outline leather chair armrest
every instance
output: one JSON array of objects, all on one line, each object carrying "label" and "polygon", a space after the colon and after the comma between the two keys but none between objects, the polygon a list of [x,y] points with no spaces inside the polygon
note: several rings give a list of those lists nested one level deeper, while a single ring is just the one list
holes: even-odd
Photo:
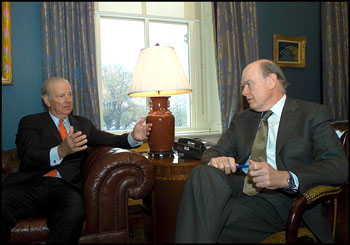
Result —
[{"label": "leather chair armrest", "polygon": [[307,205],[312,205],[318,203],[323,200],[328,199],[331,197],[335,196],[341,192],[342,188],[342,186],[332,186],[321,185],[311,188],[304,193],[302,194],[305,195],[307,201]]},{"label": "leather chair armrest", "polygon": [[300,223],[302,215],[307,207],[315,205],[323,201],[334,197],[340,193],[343,187],[339,186],[331,186],[319,185],[308,190],[300,195],[295,201],[289,213],[286,230],[286,243],[297,243],[297,238],[298,230]]},{"label": "leather chair armrest", "polygon": [[128,211],[128,198],[137,199],[141,199],[150,193],[153,187],[154,177],[153,165],[143,155],[127,150],[104,146],[102,147],[92,147],[88,152],[83,175],[84,180],[83,195],[86,213],[86,221],[85,232],[89,233],[108,232],[127,229]]},{"label": "leather chair armrest", "polygon": [[17,152],[17,148],[9,150],[3,151],[2,152],[2,182],[4,181],[5,177],[6,177],[10,174],[17,171],[19,167],[20,163],[20,161]]}]

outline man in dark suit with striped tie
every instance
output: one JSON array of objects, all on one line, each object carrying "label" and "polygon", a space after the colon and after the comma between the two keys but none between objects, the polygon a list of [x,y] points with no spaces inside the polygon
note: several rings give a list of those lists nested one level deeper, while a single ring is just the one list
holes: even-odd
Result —
[{"label": "man in dark suit with striped tie", "polygon": [[[242,95],[246,97],[250,109],[235,114],[231,120],[229,128],[221,136],[216,145],[205,151],[201,160],[201,165],[194,168],[187,180],[180,204],[176,226],[175,243],[257,243],[274,233],[285,230],[289,211],[298,194],[318,185],[339,185],[347,182],[348,176],[348,164],[344,149],[330,124],[330,117],[326,107],[316,103],[293,99],[286,96],[287,81],[280,67],[270,60],[258,60],[248,65],[244,70],[242,76]],[[328,243],[333,241],[324,208],[319,205],[303,213],[302,221],[316,236],[321,242]],[[254,152],[264,153],[263,158],[256,157]],[[266,116],[262,116],[265,111],[272,111]],[[261,131],[265,131],[267,136],[263,137]],[[247,164],[247,168],[241,167]]]},{"label": "man in dark suit with striped tie", "polygon": [[116,135],[97,129],[89,119],[71,114],[73,106],[72,90],[68,81],[59,77],[53,77],[44,82],[41,91],[43,100],[48,109],[47,112],[26,116],[20,120],[16,137],[17,150],[21,163],[18,171],[8,176],[3,183],[2,194],[2,231],[1,235],[3,244],[8,242],[10,237],[10,231],[19,219],[28,218],[35,215],[45,215],[47,219],[47,225],[50,231],[47,243],[59,243],[70,244],[78,242],[85,217],[84,206],[81,193],[82,183],[82,170],[84,166],[84,159],[88,146],[97,146],[106,145],[128,149],[139,146],[147,137],[151,129],[151,124],[144,124],[145,118],[136,124],[132,132],[121,135]]}]

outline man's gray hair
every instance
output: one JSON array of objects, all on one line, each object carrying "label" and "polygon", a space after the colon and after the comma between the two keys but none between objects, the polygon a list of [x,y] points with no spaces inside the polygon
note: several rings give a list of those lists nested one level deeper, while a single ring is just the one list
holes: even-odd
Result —
[{"label": "man's gray hair", "polygon": [[281,86],[281,88],[286,94],[286,89],[289,84],[283,72],[279,66],[275,63],[271,61],[267,60],[263,60],[260,64],[263,77],[266,78],[269,74],[274,73],[277,75],[277,78]]},{"label": "man's gray hair", "polygon": [[41,88],[41,95],[44,96],[49,96],[50,94],[49,87],[48,85],[53,82],[60,82],[64,81],[68,83],[69,84],[70,84],[69,81],[61,77],[50,77],[52,78],[48,78],[43,84]]}]

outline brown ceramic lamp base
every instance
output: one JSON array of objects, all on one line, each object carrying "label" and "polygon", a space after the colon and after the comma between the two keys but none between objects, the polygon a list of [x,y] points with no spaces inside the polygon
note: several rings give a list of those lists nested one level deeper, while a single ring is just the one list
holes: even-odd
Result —
[{"label": "brown ceramic lamp base", "polygon": [[146,119],[146,123],[152,123],[152,130],[148,138],[148,142],[150,149],[149,154],[159,157],[170,156],[173,154],[173,146],[175,130],[175,120],[173,115],[168,109],[168,97],[151,97],[151,109]]},{"label": "brown ceramic lamp base", "polygon": [[162,158],[173,157],[173,155],[174,151],[173,150],[167,151],[160,151],[162,152],[153,151],[149,150],[148,155],[149,155],[154,158]]}]

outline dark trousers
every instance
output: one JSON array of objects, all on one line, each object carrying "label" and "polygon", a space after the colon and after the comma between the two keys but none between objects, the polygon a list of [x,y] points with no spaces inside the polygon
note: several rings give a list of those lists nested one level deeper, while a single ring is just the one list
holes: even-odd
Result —
[{"label": "dark trousers", "polygon": [[38,177],[30,181],[22,184],[6,186],[2,187],[2,198],[1,202],[2,206],[2,244],[8,243],[10,239],[10,230],[14,227],[18,220],[38,216],[43,216],[47,217],[47,225],[50,231],[47,243],[63,243],[68,244],[77,243],[79,239],[85,217],[84,206],[80,192],[68,184],[63,180],[59,178],[43,177]]},{"label": "dark trousers", "polygon": [[281,191],[273,191],[265,190],[255,196],[248,196],[242,193],[245,173],[236,173],[227,175],[223,172],[213,167],[204,165],[200,165],[193,169],[186,182],[184,191],[181,200],[177,220],[175,238],[175,243],[256,243],[261,241],[273,233],[285,230],[286,222],[289,210],[294,199]]}]

